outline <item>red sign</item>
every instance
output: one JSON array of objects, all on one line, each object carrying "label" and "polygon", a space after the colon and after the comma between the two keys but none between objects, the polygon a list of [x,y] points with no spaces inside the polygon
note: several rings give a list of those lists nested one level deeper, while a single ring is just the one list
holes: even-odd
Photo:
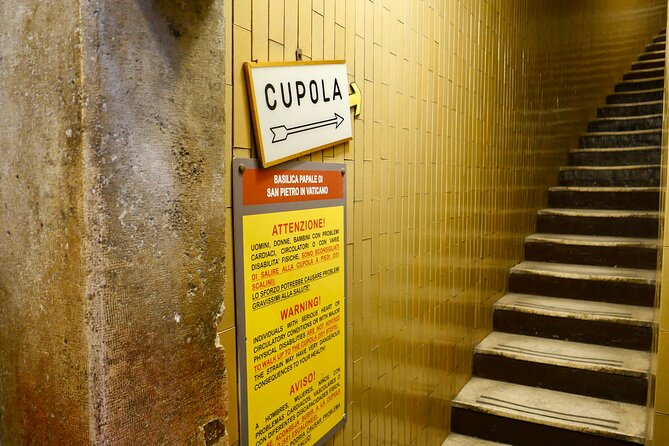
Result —
[{"label": "red sign", "polygon": [[243,205],[253,205],[313,201],[323,200],[342,199],[344,191],[344,178],[340,171],[308,170],[285,170],[273,169],[269,170],[253,169],[248,169],[242,177],[243,185]]}]

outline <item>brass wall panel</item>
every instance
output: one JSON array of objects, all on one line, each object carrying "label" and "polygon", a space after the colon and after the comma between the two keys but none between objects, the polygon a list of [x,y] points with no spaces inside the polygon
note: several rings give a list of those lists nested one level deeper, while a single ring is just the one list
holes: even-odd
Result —
[{"label": "brass wall panel", "polygon": [[[228,85],[228,156],[255,157],[241,64],[246,61],[293,60],[298,46],[307,60],[347,58],[350,77],[363,91],[363,115],[354,124],[354,141],[307,156],[303,160],[347,163],[348,192],[349,320],[349,418],[346,427],[331,441],[331,445],[439,445],[449,431],[449,402],[471,375],[472,347],[491,330],[491,306],[505,291],[509,267],[521,259],[523,238],[535,230],[536,210],[546,205],[547,188],[556,183],[558,170],[598,106],[665,21],[664,0],[437,1],[431,0],[234,0],[227,3]],[[229,335],[235,321],[228,317],[220,327],[227,350],[234,352]],[[232,293],[226,292],[226,311],[234,309]],[[238,437],[229,422],[231,444]],[[232,284],[232,269],[228,269],[228,284]]]}]

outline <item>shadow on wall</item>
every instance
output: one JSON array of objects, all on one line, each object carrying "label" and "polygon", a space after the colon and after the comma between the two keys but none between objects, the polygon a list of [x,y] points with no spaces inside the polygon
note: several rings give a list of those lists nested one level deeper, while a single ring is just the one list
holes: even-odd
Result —
[{"label": "shadow on wall", "polygon": [[183,56],[188,54],[199,34],[199,30],[207,21],[211,7],[215,0],[194,0],[190,1],[184,0],[175,1],[165,0],[138,0],[137,5],[142,11],[146,24],[146,29],[151,31],[155,40],[160,43],[156,48],[163,53],[165,61],[169,62],[172,69],[178,70],[182,62],[187,59]]}]

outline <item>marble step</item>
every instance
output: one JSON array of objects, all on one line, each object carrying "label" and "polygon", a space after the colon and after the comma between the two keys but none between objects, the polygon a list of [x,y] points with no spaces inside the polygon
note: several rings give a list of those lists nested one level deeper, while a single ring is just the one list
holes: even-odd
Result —
[{"label": "marble step", "polygon": [[658,243],[656,238],[641,238],[562,234],[548,234],[536,233],[525,238],[525,260],[532,261],[620,267],[649,269],[654,270],[657,266],[657,253]]},{"label": "marble step", "polygon": [[558,340],[499,332],[493,332],[476,346],[473,367],[474,376],[571,393],[635,404],[645,405],[647,401],[650,358],[649,352]]},{"label": "marble step", "polygon": [[627,131],[609,132],[589,133],[583,134],[579,139],[580,148],[586,149],[589,148],[619,148],[649,146],[657,146],[661,145],[662,139],[662,133],[661,129],[651,129],[649,130],[641,130]]},{"label": "marble step", "polygon": [[651,60],[641,61],[637,62],[632,65],[632,70],[638,70],[656,68],[660,68],[665,66],[665,59],[660,59],[658,60]]},{"label": "marble step", "polygon": [[526,386],[473,377],[453,400],[451,424],[453,432],[521,446],[529,445],[554,446],[608,445],[633,444],[644,444],[647,408],[641,406]]},{"label": "marble step", "polygon": [[666,34],[659,34],[653,38],[653,42],[666,42]]},{"label": "marble step", "polygon": [[451,433],[444,442],[441,446],[510,446],[510,445],[481,439],[473,437],[466,436],[454,433]]},{"label": "marble step", "polygon": [[550,296],[584,300],[603,301],[613,303],[653,307],[655,302],[656,270],[611,267],[571,264],[524,261],[511,268],[508,288],[509,292],[525,294]]},{"label": "marble step", "polygon": [[642,79],[661,77],[665,76],[664,75],[664,66],[659,68],[653,68],[647,69],[635,70],[628,72],[623,75],[623,80]]},{"label": "marble step", "polygon": [[628,117],[617,117],[601,118],[591,121],[588,125],[588,132],[596,133],[599,132],[609,132],[632,131],[640,130],[661,129],[662,127],[662,114],[651,114],[653,115],[648,115]]},{"label": "marble step", "polygon": [[660,164],[661,160],[661,151],[659,146],[646,146],[644,147],[614,148],[600,148],[580,149],[572,150],[569,155],[569,165],[574,165],[613,166],[632,165],[655,164]]},{"label": "marble step", "polygon": [[640,61],[661,60],[665,60],[665,53],[664,49],[659,51],[651,51],[645,52],[640,55],[638,59]]},{"label": "marble step", "polygon": [[659,197],[660,193],[658,187],[590,187],[576,186],[568,187],[561,186],[549,188],[549,206],[555,208],[593,209],[606,210],[638,210],[657,211],[659,207]]},{"label": "marble step", "polygon": [[550,208],[538,211],[537,226],[537,232],[611,236],[654,238],[658,237],[658,221],[659,213],[655,211],[624,210],[580,209]]},{"label": "marble step", "polygon": [[629,104],[643,102],[658,101],[663,99],[664,89],[649,89],[651,90],[646,90],[630,92],[623,92],[617,93],[607,96],[606,101],[607,104]]},{"label": "marble step", "polygon": [[667,44],[663,41],[659,42],[654,42],[646,46],[645,51],[646,52],[665,51],[666,45]]},{"label": "marble step", "polygon": [[621,187],[659,187],[660,179],[660,165],[637,165],[635,166],[564,166],[560,168],[559,179],[559,185],[564,186]]},{"label": "marble step", "polygon": [[493,325],[496,331],[523,335],[566,340],[574,342],[595,344],[628,349],[650,351],[652,344],[654,312],[652,308],[609,303],[513,293],[508,293],[494,304]]},{"label": "marble step", "polygon": [[648,78],[641,80],[637,79],[633,80],[626,80],[616,85],[614,91],[619,92],[631,91],[646,90],[664,88],[664,77],[657,77],[655,78]]},{"label": "marble step", "polygon": [[646,115],[657,114],[661,114],[663,111],[663,104],[661,98],[659,100],[655,100],[639,102],[635,102],[624,104],[609,104],[599,108],[597,114],[598,117],[626,117]]}]

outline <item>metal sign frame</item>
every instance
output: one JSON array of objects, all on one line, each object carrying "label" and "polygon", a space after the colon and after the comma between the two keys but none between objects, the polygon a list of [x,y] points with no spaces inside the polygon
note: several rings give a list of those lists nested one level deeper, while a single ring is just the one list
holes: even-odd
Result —
[{"label": "metal sign frame", "polygon": [[[235,158],[232,163],[233,189],[233,212],[235,297],[237,341],[237,373],[240,445],[250,445],[248,423],[244,418],[248,413],[248,405],[247,372],[249,366],[246,353],[247,316],[245,306],[245,296],[244,249],[243,242],[244,238],[243,217],[250,215],[267,214],[299,210],[307,210],[340,206],[343,210],[343,289],[342,304],[344,329],[341,335],[344,343],[343,374],[344,416],[324,436],[312,444],[322,446],[346,423],[348,395],[347,383],[348,377],[348,350],[346,329],[348,322],[348,316],[346,311],[347,299],[347,266],[346,245],[347,241],[346,220],[346,191],[345,164],[302,162],[294,162],[283,164],[280,168],[262,169],[257,160]],[[243,200],[243,174],[253,169],[261,171],[312,171],[341,172],[343,193],[341,199],[314,200],[298,202],[244,205]]]}]

